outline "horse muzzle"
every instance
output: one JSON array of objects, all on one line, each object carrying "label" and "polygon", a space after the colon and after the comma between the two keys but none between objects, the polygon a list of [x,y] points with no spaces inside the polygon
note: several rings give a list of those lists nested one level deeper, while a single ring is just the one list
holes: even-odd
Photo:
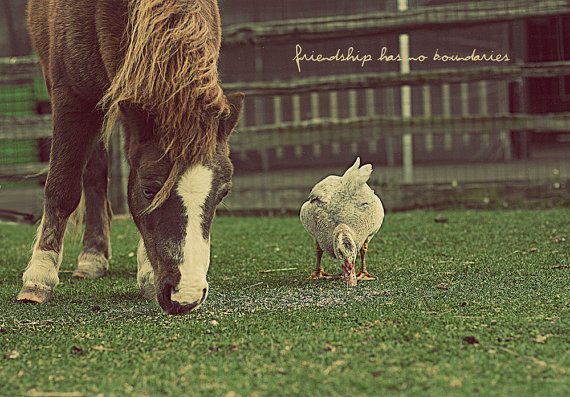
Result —
[{"label": "horse muzzle", "polygon": [[202,288],[193,288],[189,290],[178,290],[170,283],[165,283],[159,290],[157,294],[157,300],[162,309],[169,315],[181,315],[189,313],[197,308],[206,300],[208,293],[208,286],[206,282]]}]

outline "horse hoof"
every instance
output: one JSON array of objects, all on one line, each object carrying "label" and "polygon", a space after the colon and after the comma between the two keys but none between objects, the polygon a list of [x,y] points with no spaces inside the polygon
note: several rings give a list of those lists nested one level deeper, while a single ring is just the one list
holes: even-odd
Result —
[{"label": "horse hoof", "polygon": [[95,279],[100,278],[106,275],[108,270],[109,265],[108,261],[104,256],[100,254],[83,253],[79,256],[77,269],[72,273],[72,278],[81,279]]},{"label": "horse hoof", "polygon": [[26,286],[22,288],[16,299],[20,302],[27,303],[35,303],[42,304],[47,302],[52,299],[53,294],[52,290],[46,286],[35,285],[33,286]]},{"label": "horse hoof", "polygon": [[79,279],[95,279],[103,277],[107,274],[107,269],[91,269],[77,268],[72,274],[72,278]]}]

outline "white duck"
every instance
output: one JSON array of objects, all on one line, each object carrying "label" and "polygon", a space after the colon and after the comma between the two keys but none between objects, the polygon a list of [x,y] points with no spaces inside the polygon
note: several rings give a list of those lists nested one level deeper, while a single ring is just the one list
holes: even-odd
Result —
[{"label": "white duck", "polygon": [[[342,176],[330,175],[315,185],[309,196],[309,200],[303,204],[300,213],[301,222],[305,228],[316,240],[316,270],[311,274],[311,279],[329,279],[334,277],[330,274],[326,273],[321,263],[322,253],[327,252],[334,258],[342,260],[345,279],[351,285],[356,285],[357,280],[375,280],[376,278],[368,273],[365,258],[369,242],[381,227],[384,217],[384,210],[380,199],[367,184],[369,178],[372,172],[372,165],[368,164],[360,167],[360,157]],[[355,275],[354,264],[359,251],[361,259],[361,270]]]}]

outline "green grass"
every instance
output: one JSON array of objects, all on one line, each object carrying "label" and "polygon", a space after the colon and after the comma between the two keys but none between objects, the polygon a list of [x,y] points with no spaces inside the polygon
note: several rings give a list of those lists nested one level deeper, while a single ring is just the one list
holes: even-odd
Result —
[{"label": "green grass", "polygon": [[[422,396],[570,396],[570,318],[569,314],[570,278],[570,209],[561,210],[486,212],[462,211],[389,214],[379,236],[370,244],[369,270],[381,277],[377,282],[362,283],[350,291],[339,281],[311,282],[307,278],[313,266],[313,244],[296,218],[217,218],[212,234],[213,257],[209,275],[211,295],[202,308],[186,317],[170,317],[162,313],[156,303],[140,300],[135,280],[137,232],[129,221],[115,221],[113,233],[113,256],[110,276],[102,280],[74,282],[69,277],[80,248],[77,242],[67,241],[60,285],[52,302],[41,307],[14,303],[34,232],[31,226],[0,224],[0,326],[0,396],[29,395],[40,392],[75,392],[90,396],[200,395],[217,396],[275,395],[372,396],[399,395]],[[292,267],[296,270],[266,273],[259,271]],[[327,269],[340,271],[340,266],[327,259]],[[465,336],[474,336],[480,344],[464,343]],[[434,223],[436,216],[446,217],[448,223]],[[447,290],[436,287],[445,282]]]}]

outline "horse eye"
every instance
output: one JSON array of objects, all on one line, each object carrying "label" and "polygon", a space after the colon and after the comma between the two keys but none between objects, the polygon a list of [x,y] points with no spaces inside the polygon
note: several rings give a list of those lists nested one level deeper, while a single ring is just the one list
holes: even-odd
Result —
[{"label": "horse eye", "polygon": [[143,190],[143,194],[146,199],[151,200],[155,197],[157,193],[158,192],[153,189],[149,188],[144,188]]}]

